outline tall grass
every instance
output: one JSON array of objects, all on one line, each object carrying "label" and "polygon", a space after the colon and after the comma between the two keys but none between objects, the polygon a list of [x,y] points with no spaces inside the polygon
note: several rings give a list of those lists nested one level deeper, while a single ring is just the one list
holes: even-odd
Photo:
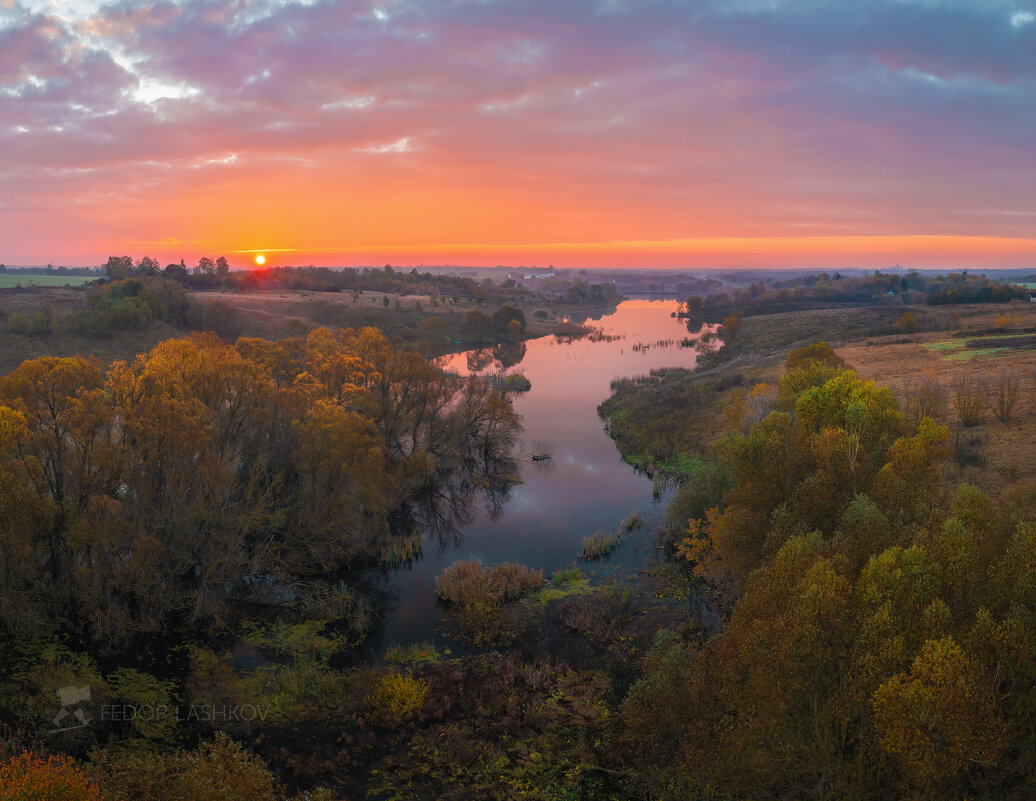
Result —
[{"label": "tall grass", "polygon": [[445,569],[436,579],[436,592],[441,599],[451,604],[453,613],[463,632],[469,636],[477,643],[487,642],[505,635],[504,628],[506,622],[501,614],[504,605],[516,600],[526,593],[540,588],[544,583],[544,578],[541,570],[534,570],[516,563],[505,563],[492,568],[483,567],[476,559],[456,563]]},{"label": "tall grass", "polygon": [[451,603],[460,604],[476,598],[490,598],[499,602],[513,601],[529,591],[540,588],[544,582],[542,571],[532,569],[517,563],[505,563],[493,568],[485,567],[473,559],[468,561],[458,562],[445,569],[436,579],[436,591],[440,598]]},{"label": "tall grass", "polygon": [[644,525],[644,519],[639,513],[635,512],[627,516],[622,522],[620,527],[622,531],[633,531],[640,528]]},{"label": "tall grass", "polygon": [[619,546],[621,539],[620,534],[599,530],[591,536],[583,539],[583,547],[582,554],[583,558],[591,561],[609,556]]}]

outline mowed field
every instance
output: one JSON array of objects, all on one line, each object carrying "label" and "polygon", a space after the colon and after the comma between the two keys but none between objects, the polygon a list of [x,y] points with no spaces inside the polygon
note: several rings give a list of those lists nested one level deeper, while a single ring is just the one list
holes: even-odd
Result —
[{"label": "mowed field", "polygon": [[47,287],[63,287],[67,286],[74,287],[97,280],[93,277],[53,275],[28,275],[8,272],[0,274],[0,289],[11,288],[19,286],[26,287],[32,286]]}]

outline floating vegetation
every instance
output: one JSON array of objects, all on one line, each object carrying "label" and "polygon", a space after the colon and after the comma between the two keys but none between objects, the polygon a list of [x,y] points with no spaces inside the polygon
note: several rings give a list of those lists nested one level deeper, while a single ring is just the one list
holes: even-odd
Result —
[{"label": "floating vegetation", "polygon": [[421,664],[438,662],[442,658],[432,642],[423,642],[404,646],[394,644],[385,652],[385,661],[390,664],[406,665],[410,666]]},{"label": "floating vegetation", "polygon": [[562,599],[591,592],[592,588],[588,577],[577,567],[573,566],[556,571],[542,588],[530,597],[530,601],[543,606]]}]

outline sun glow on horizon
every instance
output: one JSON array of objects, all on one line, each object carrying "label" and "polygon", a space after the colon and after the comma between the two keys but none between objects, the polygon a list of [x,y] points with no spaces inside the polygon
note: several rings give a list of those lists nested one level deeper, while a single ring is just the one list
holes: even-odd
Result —
[{"label": "sun glow on horizon", "polygon": [[260,253],[255,256],[254,260],[256,264],[262,266],[266,261],[266,257]]}]

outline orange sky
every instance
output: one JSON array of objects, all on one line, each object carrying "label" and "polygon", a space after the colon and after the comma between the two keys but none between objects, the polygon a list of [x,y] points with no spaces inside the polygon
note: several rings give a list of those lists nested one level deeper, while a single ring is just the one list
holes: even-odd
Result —
[{"label": "orange sky", "polygon": [[936,0],[877,0],[858,10],[703,0],[699,3],[514,0],[451,3],[339,0],[308,4],[187,0],[151,6],[80,0],[0,0],[0,263],[102,264],[110,254],[157,257],[162,264],[226,254],[236,267],[250,263],[251,251],[270,249],[270,264],[501,264],[570,267],[886,267],[1036,267],[1036,16],[996,3],[973,8]]}]

